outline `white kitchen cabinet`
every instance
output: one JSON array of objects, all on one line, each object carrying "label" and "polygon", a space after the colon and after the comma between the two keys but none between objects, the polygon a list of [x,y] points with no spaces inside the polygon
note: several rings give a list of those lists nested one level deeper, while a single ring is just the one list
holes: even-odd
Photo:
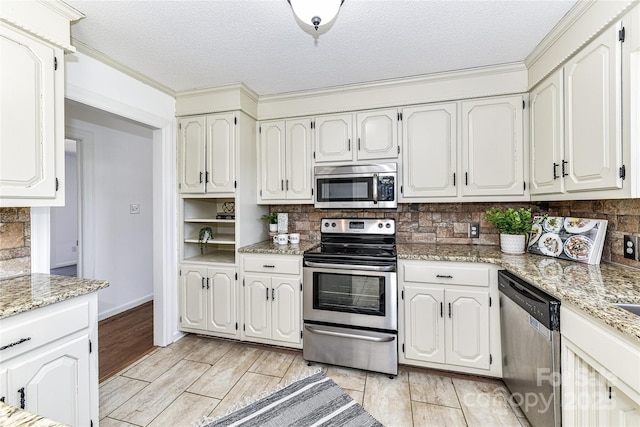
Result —
[{"label": "white kitchen cabinet", "polygon": [[461,170],[461,193],[462,197],[485,196],[524,196],[526,192],[525,187],[525,172],[524,168],[525,154],[523,119],[524,100],[522,96],[498,97],[461,102],[462,115]]},{"label": "white kitchen cabinet", "polygon": [[457,138],[457,116],[455,103],[448,103],[406,108],[402,109],[403,124],[402,131],[403,151],[402,155],[403,165],[401,194],[403,198],[409,201],[413,198],[436,197],[455,197],[457,193],[456,186]]},{"label": "white kitchen cabinet", "polygon": [[251,341],[297,348],[301,348],[302,344],[301,287],[301,257],[295,256],[267,255],[245,255],[243,259],[244,318],[242,334],[243,338]]},{"label": "white kitchen cabinet", "polygon": [[[636,342],[624,337],[612,328],[596,322],[576,309],[567,305],[562,305],[560,314],[562,340],[561,344],[562,366],[562,425],[619,426],[637,426],[640,422],[640,347]],[[622,310],[612,306],[611,310]]]},{"label": "white kitchen cabinet", "polygon": [[238,337],[236,274],[235,268],[202,267],[183,265],[180,268],[179,298],[180,304],[180,325],[182,330],[216,336],[234,338]]},{"label": "white kitchen cabinet", "polygon": [[399,338],[401,343],[400,362],[412,365],[501,377],[501,354],[498,305],[492,303],[497,301],[497,267],[488,264],[418,261],[401,260],[399,264],[399,283],[401,298],[399,306]]},{"label": "white kitchen cabinet", "polygon": [[261,122],[259,129],[259,173],[260,179],[259,202],[272,203],[293,202],[298,203],[313,202],[312,191],[312,177],[313,173],[312,158],[312,138],[311,119],[294,119],[283,121]]},{"label": "white kitchen cabinet", "polygon": [[65,201],[64,192],[64,53],[76,51],[70,44],[70,22],[80,19],[83,15],[61,2],[53,1],[48,3],[30,2],[4,2],[0,12],[0,49],[2,56],[0,63],[0,85],[2,92],[0,99],[0,187],[0,207],[51,206],[63,206]]},{"label": "white kitchen cabinet", "polygon": [[87,426],[98,421],[97,315],[97,295],[92,293],[23,313],[0,320],[0,344],[3,348],[0,354],[0,393],[8,404],[71,426]]},{"label": "white kitchen cabinet", "polygon": [[221,113],[204,116],[187,117],[179,119],[179,165],[180,177],[179,188],[182,193],[233,193],[236,187],[235,170],[235,131],[237,120],[235,113]]},{"label": "white kitchen cabinet", "polygon": [[339,114],[323,116],[319,116],[314,119],[315,137],[315,154],[314,158],[316,163],[333,162],[368,161],[390,159],[388,160],[398,159],[398,123],[399,119],[397,109],[387,109],[362,112],[356,112],[355,117],[355,136],[353,126],[354,114]]}]

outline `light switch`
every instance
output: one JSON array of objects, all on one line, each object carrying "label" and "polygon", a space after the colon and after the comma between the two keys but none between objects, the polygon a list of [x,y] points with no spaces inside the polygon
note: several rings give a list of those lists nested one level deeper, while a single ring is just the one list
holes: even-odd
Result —
[{"label": "light switch", "polygon": [[140,214],[140,205],[138,204],[130,204],[130,214]]}]

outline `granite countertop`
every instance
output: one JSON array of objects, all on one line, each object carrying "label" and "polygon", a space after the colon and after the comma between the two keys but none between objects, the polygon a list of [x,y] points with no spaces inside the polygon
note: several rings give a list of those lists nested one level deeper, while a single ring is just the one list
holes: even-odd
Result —
[{"label": "granite countertop", "polygon": [[318,246],[321,242],[312,240],[301,240],[299,244],[295,245],[290,244],[284,245],[279,245],[274,243],[270,240],[267,240],[248,246],[237,249],[239,253],[268,254],[293,255],[303,255],[304,252]]},{"label": "granite countertop", "polygon": [[414,260],[480,262],[495,264],[505,269],[544,290],[564,303],[568,303],[582,310],[591,316],[607,324],[640,344],[640,317],[618,307],[612,303],[640,304],[640,270],[611,264],[590,265],[531,254],[517,255],[502,254],[498,246],[441,245],[431,244],[397,244],[398,260]]},{"label": "granite countertop", "polygon": [[28,412],[6,404],[0,401],[0,425],[7,427],[65,427],[67,424],[62,424],[37,415],[32,414]]},{"label": "granite countertop", "polygon": [[108,281],[87,279],[65,276],[61,276],[35,273],[33,274],[0,280],[0,319],[58,302],[100,290],[109,286]]}]

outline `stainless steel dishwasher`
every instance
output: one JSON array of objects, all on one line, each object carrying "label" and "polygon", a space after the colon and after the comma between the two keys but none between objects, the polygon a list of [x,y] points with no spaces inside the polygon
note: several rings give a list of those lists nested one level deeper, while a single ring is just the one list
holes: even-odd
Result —
[{"label": "stainless steel dishwasher", "polygon": [[560,302],[548,294],[505,270],[501,270],[498,275],[499,279],[503,378],[511,394],[511,399],[517,403],[533,426],[561,426],[560,354]]}]

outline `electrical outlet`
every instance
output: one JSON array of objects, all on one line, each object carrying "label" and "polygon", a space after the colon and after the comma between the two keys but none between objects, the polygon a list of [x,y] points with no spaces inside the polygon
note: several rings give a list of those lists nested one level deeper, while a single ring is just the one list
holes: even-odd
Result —
[{"label": "electrical outlet", "polygon": [[471,238],[479,238],[480,230],[480,224],[478,223],[471,223],[469,224],[468,237]]},{"label": "electrical outlet", "polygon": [[634,260],[638,260],[638,253],[637,249],[638,243],[638,236],[624,235],[624,244],[623,249],[625,258]]},{"label": "electrical outlet", "polygon": [[140,214],[140,205],[138,204],[130,204],[130,214]]}]

